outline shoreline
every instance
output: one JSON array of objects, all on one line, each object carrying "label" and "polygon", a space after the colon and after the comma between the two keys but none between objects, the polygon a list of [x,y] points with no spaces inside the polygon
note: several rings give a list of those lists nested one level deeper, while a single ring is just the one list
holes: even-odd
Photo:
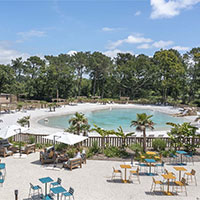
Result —
[{"label": "shoreline", "polygon": [[[0,117],[3,121],[3,123],[0,123],[0,128],[2,128],[9,125],[17,124],[17,120],[25,116],[29,116],[30,114],[30,125],[31,125],[30,129],[27,133],[34,134],[50,134],[54,133],[58,131],[64,130],[65,129],[47,126],[42,125],[37,122],[40,120],[49,117],[59,116],[73,114],[76,112],[97,111],[100,110],[114,108],[131,108],[148,109],[154,111],[162,112],[171,115],[177,113],[178,113],[180,108],[169,106],[146,105],[134,104],[108,104],[104,105],[96,103],[95,104],[91,103],[80,103],[74,106],[66,105],[59,108],[56,108],[55,112],[50,112],[48,108],[43,109],[29,110],[25,112],[21,112],[23,111],[7,114],[1,114]],[[158,135],[156,134],[166,134],[167,130],[159,131],[154,131],[148,130],[147,133]],[[197,116],[190,116],[188,117],[183,117],[186,119],[191,122],[194,122],[195,117]],[[98,136],[98,134],[90,133],[91,136]],[[137,133],[140,134],[141,136],[141,133]]]}]

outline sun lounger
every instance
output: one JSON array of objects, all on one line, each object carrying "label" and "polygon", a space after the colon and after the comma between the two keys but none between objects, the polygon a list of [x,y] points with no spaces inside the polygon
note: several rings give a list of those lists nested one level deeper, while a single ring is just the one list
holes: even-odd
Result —
[{"label": "sun lounger", "polygon": [[27,144],[22,152],[26,154],[28,154],[32,152],[35,152],[36,150],[36,145],[34,144]]},{"label": "sun lounger", "polygon": [[78,167],[79,165],[81,169],[82,167],[82,158],[72,158],[70,159],[66,162],[64,162],[63,167],[70,168],[71,171],[72,169]]},{"label": "sun lounger", "polygon": [[7,147],[4,147],[0,149],[0,155],[4,157],[13,155],[13,152],[7,149]]}]

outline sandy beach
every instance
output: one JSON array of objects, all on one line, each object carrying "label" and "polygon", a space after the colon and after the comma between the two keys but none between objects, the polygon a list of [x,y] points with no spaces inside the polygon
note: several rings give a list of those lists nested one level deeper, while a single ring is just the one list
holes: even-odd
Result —
[{"label": "sandy beach", "polygon": [[[66,105],[59,108],[56,108],[55,112],[51,112],[50,113],[49,108],[44,109],[28,110],[24,112],[24,111],[15,112],[8,114],[0,114],[0,119],[2,119],[4,123],[0,123],[0,128],[2,128],[9,125],[17,124],[17,120],[25,116],[30,116],[30,122],[31,126],[29,131],[28,132],[28,133],[35,134],[49,134],[54,133],[57,131],[63,130],[63,129],[44,126],[38,123],[39,120],[47,117],[71,114],[78,112],[92,111],[97,110],[115,108],[134,108],[149,109],[155,111],[163,112],[169,114],[174,114],[179,112],[179,108],[175,108],[171,106],[158,106],[148,105],[126,104],[108,104],[104,105],[100,104],[84,103],[82,104],[78,104],[74,106]],[[166,130],[162,131],[147,131],[147,135],[149,134],[153,134],[156,136],[159,134],[164,134],[166,137]],[[187,117],[187,120],[193,122],[196,117],[197,116],[190,116],[192,117]],[[98,135],[95,133],[90,133],[91,136]],[[137,137],[141,135],[141,133],[137,133]]]}]

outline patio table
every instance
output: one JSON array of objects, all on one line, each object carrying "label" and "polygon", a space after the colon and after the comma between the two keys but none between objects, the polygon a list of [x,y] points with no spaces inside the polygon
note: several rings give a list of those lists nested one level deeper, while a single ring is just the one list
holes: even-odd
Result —
[{"label": "patio table", "polygon": [[165,192],[167,196],[168,195],[173,195],[173,193],[169,191],[169,181],[170,179],[174,180],[177,178],[172,174],[164,174],[162,175],[164,179],[167,179],[167,184],[168,182],[167,187],[167,191]]},{"label": "patio table", "polygon": [[145,159],[146,162],[150,164],[149,167],[149,171],[148,175],[151,176],[155,175],[152,173],[151,172],[151,167],[152,163],[155,163],[156,162],[155,159]]},{"label": "patio table", "polygon": [[181,165],[187,165],[182,162],[182,156],[188,153],[184,151],[177,151],[175,152],[181,155],[181,163],[178,164]]},{"label": "patio table", "polygon": [[125,182],[123,183],[128,183],[128,179],[127,181],[126,176],[127,168],[129,168],[130,170],[131,166],[129,165],[120,165],[120,167],[125,169],[125,179],[121,181]]},{"label": "patio table", "polygon": [[6,169],[5,165],[7,164],[3,163],[0,163],[0,175],[2,175],[1,169],[2,170],[4,170],[4,176],[6,173]]},{"label": "patio table", "polygon": [[5,169],[5,163],[0,163],[0,170],[3,169]]},{"label": "patio table", "polygon": [[173,168],[177,171],[179,171],[179,181],[181,181],[181,171],[186,171],[188,170],[183,167],[175,167]]},{"label": "patio table", "polygon": [[51,182],[54,180],[49,177],[43,177],[45,178],[40,178],[39,181],[44,184],[45,182],[45,197],[47,194],[47,183]]},{"label": "patio table", "polygon": [[67,191],[61,186],[57,187],[56,187],[49,189],[55,194],[57,194],[57,200],[59,200],[59,194]]},{"label": "patio table", "polygon": [[145,153],[148,155],[152,155],[152,156],[156,155],[156,152],[148,151]]}]

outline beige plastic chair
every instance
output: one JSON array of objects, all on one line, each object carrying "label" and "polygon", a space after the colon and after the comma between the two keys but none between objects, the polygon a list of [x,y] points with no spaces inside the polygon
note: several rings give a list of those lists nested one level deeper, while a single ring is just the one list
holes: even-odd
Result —
[{"label": "beige plastic chair", "polygon": [[178,186],[181,187],[181,192],[183,192],[182,188],[184,187],[186,196],[187,196],[186,183],[186,179],[184,178],[182,178],[181,181],[176,181],[174,182],[176,186],[176,191],[178,194]]},{"label": "beige plastic chair", "polygon": [[191,172],[186,172],[184,175],[184,177],[187,176],[187,184],[189,181],[189,177],[191,181],[192,183],[193,181],[192,177],[194,177],[196,187],[197,186],[196,173],[197,172],[193,169],[192,168]]},{"label": "beige plastic chair", "polygon": [[111,177],[112,180],[117,177],[120,177],[122,180],[122,171],[114,168],[113,166],[113,168],[112,179]]},{"label": "beige plastic chair", "polygon": [[152,185],[150,191],[153,192],[155,191],[156,187],[156,185],[159,185],[160,186],[160,190],[163,191],[164,191],[163,182],[159,180],[155,180],[155,179],[156,178],[152,177],[153,180]]},{"label": "beige plastic chair", "polygon": [[140,184],[139,171],[139,167],[137,167],[137,170],[131,170],[130,173],[129,180],[132,180],[133,176],[134,178],[135,176]]}]

